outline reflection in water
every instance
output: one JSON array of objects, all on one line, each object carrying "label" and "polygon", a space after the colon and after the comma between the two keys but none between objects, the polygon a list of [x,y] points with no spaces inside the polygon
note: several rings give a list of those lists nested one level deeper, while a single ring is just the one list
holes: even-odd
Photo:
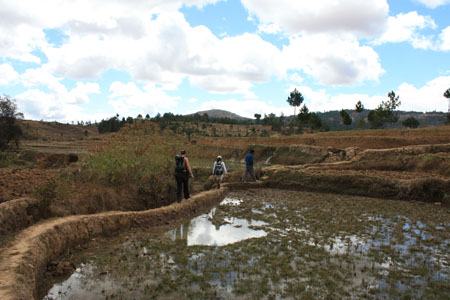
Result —
[{"label": "reflection in water", "polygon": [[[193,219],[188,223],[180,225],[175,229],[168,232],[167,235],[173,239],[185,241],[187,246],[199,245],[212,246],[222,246],[235,243],[245,239],[263,237],[268,234],[263,230],[252,229],[251,227],[263,226],[268,224],[266,222],[253,220],[249,220],[231,217],[223,219],[227,224],[213,224],[212,221],[217,208],[213,208],[208,214],[204,214]],[[220,205],[237,205],[242,201],[237,199],[227,198],[220,203]]]},{"label": "reflection in water", "polygon": [[[109,280],[108,276],[100,275],[96,276],[94,273],[94,268],[92,264],[81,264],[71,276],[65,281],[60,284],[57,284],[52,287],[44,298],[44,300],[59,299],[63,299],[76,300],[74,299],[93,300],[103,298],[103,294],[105,290],[123,289],[113,281]],[[96,278],[92,283],[92,278]],[[71,295],[74,293],[75,291],[75,295]]]}]

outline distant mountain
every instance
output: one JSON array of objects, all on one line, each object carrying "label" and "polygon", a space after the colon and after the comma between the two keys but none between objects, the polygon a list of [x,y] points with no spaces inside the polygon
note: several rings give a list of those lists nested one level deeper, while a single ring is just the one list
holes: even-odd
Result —
[{"label": "distant mountain", "polygon": [[206,114],[210,117],[217,118],[227,118],[239,120],[246,120],[250,118],[243,117],[231,112],[223,110],[215,109],[211,109],[213,110],[201,111],[197,112],[196,114],[202,115]]}]

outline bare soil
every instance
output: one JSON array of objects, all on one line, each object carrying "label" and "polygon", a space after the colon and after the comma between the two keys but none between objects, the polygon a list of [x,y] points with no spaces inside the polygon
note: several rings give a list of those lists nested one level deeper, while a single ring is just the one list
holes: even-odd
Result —
[{"label": "bare soil", "polygon": [[24,197],[33,197],[36,186],[40,185],[57,176],[59,172],[55,169],[27,168],[23,169],[19,168],[15,168],[11,169],[7,168],[0,168],[0,203],[11,200]]}]

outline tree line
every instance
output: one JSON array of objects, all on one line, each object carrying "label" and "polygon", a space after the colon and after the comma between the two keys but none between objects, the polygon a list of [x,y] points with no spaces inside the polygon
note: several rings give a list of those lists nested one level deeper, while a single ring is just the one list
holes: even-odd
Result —
[{"label": "tree line", "polygon": [[[207,124],[216,123],[234,125],[269,125],[273,131],[278,131],[284,134],[301,133],[305,129],[327,131],[336,128],[323,120],[328,113],[320,113],[310,112],[306,104],[300,105],[305,101],[304,96],[295,88],[286,100],[294,109],[294,117],[287,117],[282,114],[278,116],[272,113],[263,115],[256,113],[254,115],[255,119],[236,119],[225,117],[211,117],[206,114],[179,115],[170,113],[158,114],[151,118],[148,113],[144,118],[140,113],[136,118],[130,117],[120,119],[118,114],[108,119],[104,119],[95,123],[100,133],[113,132],[118,132],[123,125],[146,120],[155,122],[162,129],[168,128],[176,132],[182,123],[193,123],[197,125],[197,132],[200,122],[204,128]],[[399,121],[399,113],[398,109],[401,104],[400,97],[391,90],[386,101],[382,101],[375,109],[365,110],[361,101],[356,102],[355,111],[358,115],[357,128],[362,129],[367,127],[371,129],[384,128],[386,124],[393,124]],[[16,121],[18,119],[23,119],[23,114],[18,112],[15,100],[7,96],[0,96],[0,152],[18,144],[23,135],[23,131]],[[353,120],[348,111],[342,109],[339,113],[342,124],[348,128],[352,125]],[[403,127],[415,128],[419,127],[419,121],[413,117],[408,117],[402,123]],[[449,100],[449,110],[445,116],[445,124],[450,124],[450,87],[442,95]],[[189,137],[196,129],[183,127],[183,132]],[[87,123],[77,123],[83,125],[91,125]],[[298,107],[299,113],[295,114]]]},{"label": "tree line", "polygon": [[[398,122],[399,118],[399,113],[397,109],[401,105],[400,96],[393,91],[388,93],[388,99],[381,102],[374,110],[367,110],[367,125],[364,117],[362,117],[362,113],[366,111],[361,101],[356,102],[354,111],[358,113],[358,121],[357,128],[360,129],[368,128],[373,129],[385,128],[385,124],[394,124]],[[312,129],[329,129],[330,125],[322,121],[317,113],[310,113],[308,108],[305,103],[301,108],[298,115],[295,115],[296,108],[301,106],[304,100],[303,95],[295,88],[290,94],[286,101],[292,106],[294,107],[294,120],[298,121],[299,125],[304,127],[308,127]],[[350,115],[346,110],[342,109],[339,113],[340,119],[343,125],[348,128],[352,124],[353,120]],[[402,122],[403,127],[416,128],[419,126],[419,121],[413,117],[409,117]],[[450,88],[444,92],[443,96],[449,100],[449,110],[445,117],[445,124],[450,124]],[[325,115],[326,113],[320,114]]]}]

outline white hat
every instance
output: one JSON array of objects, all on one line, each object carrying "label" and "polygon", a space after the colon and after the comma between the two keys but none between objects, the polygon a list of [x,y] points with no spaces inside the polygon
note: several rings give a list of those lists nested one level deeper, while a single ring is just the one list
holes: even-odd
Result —
[{"label": "white hat", "polygon": [[217,156],[217,160],[222,160],[222,156],[218,155],[220,156]]}]

